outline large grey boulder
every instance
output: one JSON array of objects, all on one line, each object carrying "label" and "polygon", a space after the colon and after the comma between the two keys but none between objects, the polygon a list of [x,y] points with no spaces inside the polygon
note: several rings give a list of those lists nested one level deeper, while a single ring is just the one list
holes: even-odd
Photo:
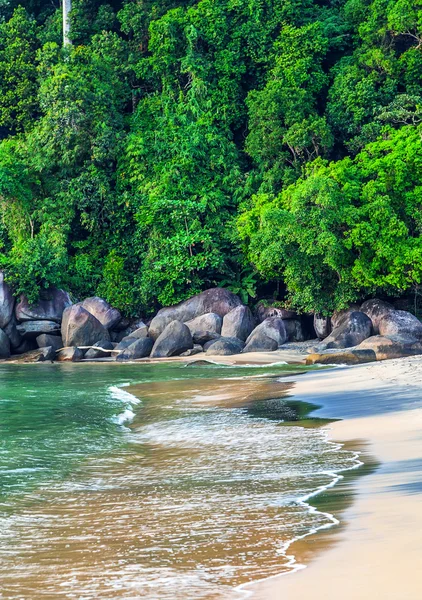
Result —
[{"label": "large grey boulder", "polygon": [[391,336],[398,335],[418,339],[422,339],[422,323],[412,314],[406,311],[396,310],[389,310],[378,322],[378,328],[380,336]]},{"label": "large grey boulder", "polygon": [[177,320],[184,323],[207,313],[215,313],[221,317],[223,316],[241,304],[240,298],[228,290],[221,288],[211,288],[176,305],[170,307],[162,308],[151,322],[149,335],[155,340],[170,322]]},{"label": "large grey boulder", "polygon": [[219,315],[215,313],[206,313],[184,323],[187,325],[191,332],[192,336],[194,336],[198,333],[204,331],[208,331],[220,334],[222,326],[223,319]]},{"label": "large grey boulder", "polygon": [[111,307],[109,303],[102,298],[98,297],[91,297],[84,300],[81,305],[99,321],[106,329],[110,330],[120,322],[122,317],[120,312],[116,309]]},{"label": "large grey boulder", "polygon": [[179,355],[189,349],[193,348],[193,341],[191,333],[188,327],[183,323],[179,321],[171,321],[157,339],[154,344],[151,354],[151,358],[156,358],[169,357]]},{"label": "large grey boulder", "polygon": [[244,350],[245,352],[249,352],[251,347],[258,347],[264,345],[268,345],[266,338],[272,339],[277,344],[277,348],[279,347],[287,341],[287,333],[284,320],[278,317],[272,317],[268,318],[255,328],[246,340],[246,346]]},{"label": "large grey boulder", "polygon": [[193,334],[193,339],[194,343],[203,346],[208,342],[217,340],[221,337],[220,334],[210,331],[198,331]]},{"label": "large grey boulder", "polygon": [[72,304],[69,294],[62,290],[55,288],[51,288],[44,290],[40,293],[40,298],[38,302],[32,305],[28,301],[25,295],[21,295],[20,299],[15,308],[15,314],[18,321],[37,320],[43,320],[60,322],[61,321],[64,310]]},{"label": "large grey boulder", "polygon": [[298,317],[297,313],[292,310],[282,308],[260,301],[256,307],[255,312],[259,324],[268,318],[273,317],[277,317],[283,319],[294,319]]},{"label": "large grey boulder", "polygon": [[109,332],[94,316],[80,305],[75,305],[66,308],[63,314],[61,332],[64,345],[68,347],[75,346],[89,346],[93,345],[100,340],[110,340]]},{"label": "large grey boulder", "polygon": [[36,342],[39,348],[52,347],[56,351],[64,347],[63,341],[60,335],[42,334],[36,338]]},{"label": "large grey boulder", "polygon": [[0,328],[3,329],[8,325],[12,317],[14,310],[15,299],[13,295],[12,291],[10,287],[5,281],[5,277],[4,272],[0,271]]},{"label": "large grey boulder", "polygon": [[323,339],[330,335],[332,328],[331,317],[320,315],[322,314],[315,313],[314,316],[314,323],[313,321],[314,329],[316,334],[319,339]]},{"label": "large grey boulder", "polygon": [[255,325],[255,319],[247,306],[238,306],[225,315],[223,319],[223,323],[221,331],[221,335],[224,337],[233,337],[245,341],[254,329]]},{"label": "large grey boulder", "polygon": [[111,356],[111,352],[114,348],[114,345],[108,340],[100,340],[94,344],[92,348],[88,349],[85,353],[84,358],[88,360],[93,360],[93,359],[109,357]]},{"label": "large grey boulder", "polygon": [[1,328],[0,331],[0,359],[10,358],[10,341],[8,337]]},{"label": "large grey boulder", "polygon": [[25,321],[17,325],[17,330],[20,335],[23,339],[33,339],[37,338],[40,334],[60,334],[60,324],[55,321],[41,320],[35,320],[33,321]]},{"label": "large grey boulder", "polygon": [[372,321],[373,329],[374,334],[379,334],[379,323],[381,319],[382,319],[391,312],[395,310],[393,306],[389,303],[378,299],[371,299],[362,303],[360,310],[366,314]]},{"label": "large grey boulder", "polygon": [[352,303],[348,308],[336,311],[332,314],[331,319],[332,329],[334,329],[341,325],[342,322],[353,312],[360,311],[360,304]]},{"label": "large grey boulder", "polygon": [[150,354],[153,347],[154,343],[152,339],[148,337],[138,338],[129,346],[120,353],[118,354],[116,359],[117,361],[126,360],[133,360],[148,357]]},{"label": "large grey boulder", "polygon": [[141,339],[140,338],[136,338],[130,335],[125,337],[116,345],[115,350],[124,350],[134,343],[137,339]]},{"label": "large grey boulder", "polygon": [[137,328],[133,331],[131,331],[130,336],[139,339],[143,338],[148,337],[148,328],[146,324],[145,323],[141,323],[138,328]]},{"label": "large grey boulder", "polygon": [[244,342],[239,339],[235,337],[221,337],[217,340],[207,349],[206,354],[209,355],[232,355],[241,353],[244,347]]},{"label": "large grey boulder", "polygon": [[58,352],[56,356],[56,360],[60,362],[78,362],[82,360],[84,356],[84,351],[77,347],[65,347]]},{"label": "large grey boulder", "polygon": [[249,340],[243,350],[243,353],[256,352],[268,352],[277,350],[279,346],[277,342],[273,339],[264,334],[258,335]]},{"label": "large grey boulder", "polygon": [[305,341],[306,337],[303,329],[301,321],[298,319],[283,319],[287,335],[287,341],[296,342],[301,342]]},{"label": "large grey boulder", "polygon": [[341,348],[347,348],[356,346],[372,335],[372,323],[370,318],[363,312],[355,311],[346,316],[341,320],[341,324],[333,330],[329,336],[322,341],[315,349],[320,352],[326,349]]}]

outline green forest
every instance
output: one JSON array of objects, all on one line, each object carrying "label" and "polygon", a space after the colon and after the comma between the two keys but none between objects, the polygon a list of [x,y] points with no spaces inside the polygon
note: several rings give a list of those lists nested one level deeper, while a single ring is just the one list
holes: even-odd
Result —
[{"label": "green forest", "polygon": [[57,2],[0,0],[0,266],[16,291],[35,301],[41,289],[54,285],[69,289],[76,298],[98,294],[129,316],[180,301],[208,287],[226,286],[247,301],[266,294],[300,311],[330,312],[362,297],[413,293],[422,281],[422,12],[420,3],[409,0],[136,0],[119,1],[72,0],[70,44],[63,46],[61,3]]}]

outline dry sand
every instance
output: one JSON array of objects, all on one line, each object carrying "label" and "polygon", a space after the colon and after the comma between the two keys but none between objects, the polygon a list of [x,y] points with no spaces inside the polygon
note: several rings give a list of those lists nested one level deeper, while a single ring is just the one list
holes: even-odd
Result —
[{"label": "dry sand", "polygon": [[[326,406],[319,414],[333,414],[335,406],[338,415],[347,418],[330,426],[332,440],[368,442],[368,451],[381,463],[374,473],[356,480],[355,500],[347,510],[339,516],[342,526],[331,529],[329,533],[309,537],[289,549],[300,561],[303,556],[306,568],[250,585],[251,600],[300,600],[308,598],[330,600],[420,600],[422,594],[422,357],[412,357],[307,374],[301,377],[293,391],[294,397],[301,400],[321,402]],[[375,414],[374,407],[379,408],[380,414]],[[354,414],[366,415],[355,418]]]}]

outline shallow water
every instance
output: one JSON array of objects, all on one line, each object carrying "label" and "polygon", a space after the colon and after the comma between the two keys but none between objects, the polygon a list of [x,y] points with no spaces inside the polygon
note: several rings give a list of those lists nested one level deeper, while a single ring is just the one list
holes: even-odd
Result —
[{"label": "shallow water", "polygon": [[285,398],[289,388],[279,377],[295,370],[293,366],[255,367],[194,367],[176,363],[164,365],[13,365],[0,367],[0,599],[48,599],[65,598],[83,600],[104,598],[190,600],[240,598],[235,586],[291,568],[286,551],[289,541],[333,522],[331,515],[309,509],[303,499],[335,481],[337,473],[356,464],[355,454],[327,441],[324,429],[282,425],[282,420],[293,416]]}]

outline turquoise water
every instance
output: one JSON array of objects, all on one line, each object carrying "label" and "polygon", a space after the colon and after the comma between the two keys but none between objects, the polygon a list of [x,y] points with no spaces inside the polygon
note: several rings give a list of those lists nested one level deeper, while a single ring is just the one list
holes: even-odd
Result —
[{"label": "turquoise water", "polygon": [[335,482],[337,473],[356,464],[355,454],[327,441],[326,432],[319,428],[283,427],[281,422],[290,412],[279,378],[295,369],[290,366],[257,367],[187,366],[177,363],[158,365],[0,365],[0,599],[73,598],[88,600],[100,598],[195,599],[239,598],[236,586],[289,568],[288,545],[290,540],[332,523],[332,516],[309,510],[304,498]]}]

